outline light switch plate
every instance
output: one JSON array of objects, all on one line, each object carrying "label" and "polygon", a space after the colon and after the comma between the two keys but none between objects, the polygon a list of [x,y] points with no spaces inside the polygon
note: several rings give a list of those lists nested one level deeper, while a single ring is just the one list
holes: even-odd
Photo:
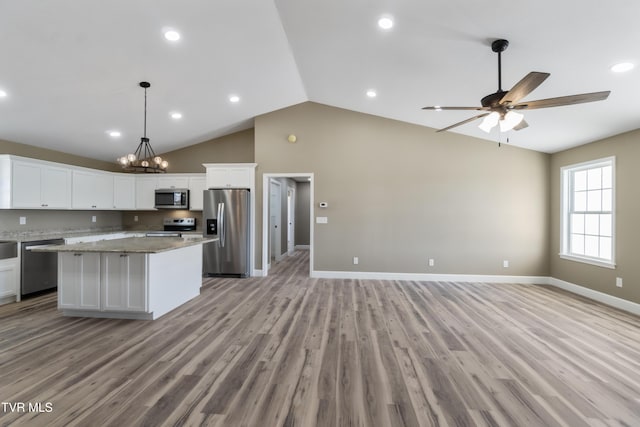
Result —
[{"label": "light switch plate", "polygon": [[316,223],[320,224],[324,224],[328,223],[328,217],[316,217]]}]

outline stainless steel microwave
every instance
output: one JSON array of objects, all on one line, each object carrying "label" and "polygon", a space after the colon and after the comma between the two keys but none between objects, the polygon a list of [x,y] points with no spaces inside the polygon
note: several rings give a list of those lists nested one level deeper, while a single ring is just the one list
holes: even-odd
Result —
[{"label": "stainless steel microwave", "polygon": [[160,209],[189,209],[189,189],[178,189],[172,188],[170,189],[155,189],[155,208]]}]

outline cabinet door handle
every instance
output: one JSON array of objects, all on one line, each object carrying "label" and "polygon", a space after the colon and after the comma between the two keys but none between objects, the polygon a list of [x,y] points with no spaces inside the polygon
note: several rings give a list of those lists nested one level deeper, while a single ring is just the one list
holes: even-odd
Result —
[{"label": "cabinet door handle", "polygon": [[74,253],[74,256],[79,257],[83,256],[82,255],[82,253]]},{"label": "cabinet door handle", "polygon": [[128,257],[128,254],[120,254],[120,257]]}]

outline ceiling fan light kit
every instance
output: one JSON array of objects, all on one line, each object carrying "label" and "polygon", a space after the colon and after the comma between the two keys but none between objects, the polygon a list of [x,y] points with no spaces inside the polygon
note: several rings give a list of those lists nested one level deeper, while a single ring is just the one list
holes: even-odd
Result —
[{"label": "ceiling fan light kit", "polygon": [[441,129],[436,132],[446,131],[465,124],[482,118],[479,128],[488,133],[499,123],[501,132],[506,132],[512,130],[519,130],[529,127],[522,114],[513,110],[545,108],[606,100],[611,91],[606,91],[565,96],[525,102],[519,102],[534,90],[551,75],[541,72],[530,72],[508,91],[502,90],[502,73],[501,55],[510,44],[506,39],[498,39],[491,43],[492,51],[498,53],[498,91],[481,98],[481,107],[444,107],[440,106],[426,107],[422,109],[435,111],[450,110],[469,110],[482,111],[483,113]]}]

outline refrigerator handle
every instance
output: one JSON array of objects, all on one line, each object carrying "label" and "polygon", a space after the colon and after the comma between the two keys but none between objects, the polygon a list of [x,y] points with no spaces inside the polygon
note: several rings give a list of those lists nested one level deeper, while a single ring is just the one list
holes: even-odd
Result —
[{"label": "refrigerator handle", "polygon": [[218,222],[218,227],[219,243],[221,247],[224,247],[225,243],[225,228],[226,230],[225,224],[224,211],[225,211],[224,207],[224,203],[218,203],[218,210],[217,214]]}]

